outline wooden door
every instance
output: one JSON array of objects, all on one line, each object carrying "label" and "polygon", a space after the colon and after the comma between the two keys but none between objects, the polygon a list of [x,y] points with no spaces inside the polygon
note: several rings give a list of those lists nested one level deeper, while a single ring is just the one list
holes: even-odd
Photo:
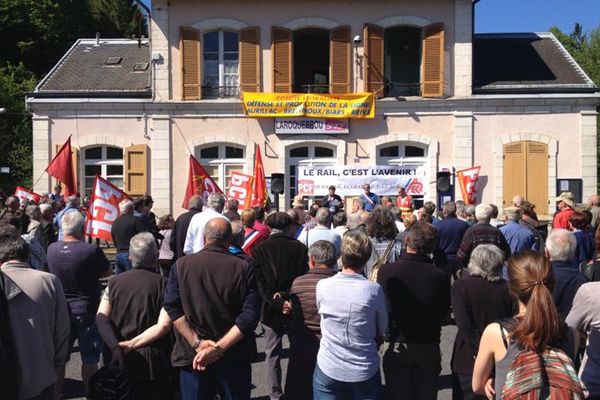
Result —
[{"label": "wooden door", "polygon": [[547,145],[542,143],[529,141],[522,141],[504,145],[503,164],[503,206],[508,208],[512,203],[512,198],[517,194],[521,194],[527,200],[535,205],[539,213],[546,214],[548,207],[548,149]]}]

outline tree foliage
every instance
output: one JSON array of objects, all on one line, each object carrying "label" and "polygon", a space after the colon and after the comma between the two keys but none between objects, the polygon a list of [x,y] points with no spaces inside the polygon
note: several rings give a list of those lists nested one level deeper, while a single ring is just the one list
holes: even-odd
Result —
[{"label": "tree foliage", "polygon": [[34,90],[35,86],[52,68],[78,38],[93,38],[98,31],[102,37],[130,37],[134,34],[146,34],[146,27],[137,7],[131,0],[0,0],[0,43],[2,43],[0,54],[0,108],[5,108],[6,112],[0,115],[0,166],[7,166],[11,168],[11,176],[0,175],[0,189],[9,194],[16,184],[30,186],[32,178],[32,141],[31,116],[25,108],[25,94]]}]

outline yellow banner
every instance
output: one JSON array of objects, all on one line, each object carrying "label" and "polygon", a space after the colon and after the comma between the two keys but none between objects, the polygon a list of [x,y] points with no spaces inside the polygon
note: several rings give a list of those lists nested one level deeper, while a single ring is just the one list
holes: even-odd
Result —
[{"label": "yellow banner", "polygon": [[243,92],[243,102],[245,114],[250,117],[302,117],[325,118],[348,118],[357,119],[374,118],[375,112],[375,105],[373,93],[349,94],[327,94],[263,93]]}]

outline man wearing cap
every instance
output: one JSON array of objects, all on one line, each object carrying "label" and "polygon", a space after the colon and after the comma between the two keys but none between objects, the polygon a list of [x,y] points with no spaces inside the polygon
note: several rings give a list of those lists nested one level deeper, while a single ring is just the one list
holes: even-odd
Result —
[{"label": "man wearing cap", "polygon": [[562,192],[559,197],[556,198],[557,208],[558,206],[558,212],[554,216],[552,227],[554,229],[569,229],[569,219],[571,215],[575,212],[574,210],[575,202],[573,193],[569,192]]},{"label": "man wearing cap", "polygon": [[520,224],[519,221],[522,213],[520,208],[514,207],[508,207],[504,209],[505,218],[506,216],[505,224],[499,228],[507,242],[511,250],[511,254],[514,254],[519,251],[527,249],[528,250],[537,250],[537,244],[536,239],[531,230]]},{"label": "man wearing cap", "polygon": [[295,210],[298,216],[298,222],[301,226],[302,225],[306,222],[306,215],[305,206],[302,195],[297,195],[296,197],[295,195],[292,205],[293,209]]}]

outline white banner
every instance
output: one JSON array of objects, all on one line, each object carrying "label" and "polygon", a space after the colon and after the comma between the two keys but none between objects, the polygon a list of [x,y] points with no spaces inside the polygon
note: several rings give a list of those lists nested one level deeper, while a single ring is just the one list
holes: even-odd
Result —
[{"label": "white banner", "polygon": [[349,124],[348,119],[334,119],[312,118],[275,118],[275,134],[315,134],[319,133],[328,134],[349,134]]},{"label": "white banner", "polygon": [[297,166],[297,181],[298,193],[310,196],[325,196],[328,192],[328,187],[333,184],[336,188],[336,194],[342,196],[357,196],[363,193],[362,186],[367,182],[370,186],[372,192],[378,195],[397,195],[397,191],[400,186],[404,187],[408,195],[424,195],[428,186],[426,178],[426,166],[420,165],[394,166],[379,165],[375,166]]}]

